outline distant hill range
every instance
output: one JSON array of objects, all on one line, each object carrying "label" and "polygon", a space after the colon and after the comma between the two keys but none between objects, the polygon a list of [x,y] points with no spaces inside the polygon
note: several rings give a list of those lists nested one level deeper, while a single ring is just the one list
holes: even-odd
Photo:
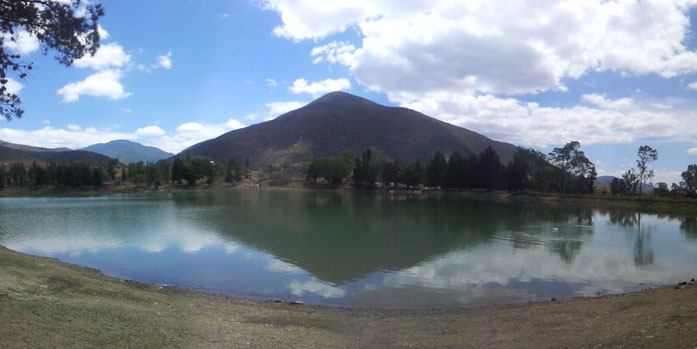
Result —
[{"label": "distant hill range", "polygon": [[[43,163],[57,163],[84,162],[92,166],[107,166],[112,159],[106,156],[92,152],[86,151],[75,151],[71,150],[65,151],[59,150],[27,151],[14,148],[10,148],[5,146],[0,146],[0,164],[20,162],[27,164],[32,162]],[[35,148],[37,147],[24,146],[22,147]]]},{"label": "distant hill range", "polygon": [[216,138],[193,145],[179,154],[210,158],[217,161],[233,159],[241,163],[247,159],[253,164],[275,164],[301,162],[310,155],[317,157],[340,155],[344,150],[351,149],[359,156],[366,148],[373,146],[383,151],[391,158],[405,162],[416,159],[427,160],[438,150],[447,154],[457,151],[464,156],[482,153],[488,146],[492,146],[504,163],[510,161],[517,148],[511,144],[495,141],[475,132],[449,124],[407,108],[383,106],[366,99],[342,92],[332,92],[303,107],[280,116],[276,119],[226,133]]},{"label": "distant hill range", "polygon": [[[612,180],[617,177],[611,176],[601,176],[597,177],[596,182],[603,184],[610,185],[612,181]],[[655,186],[648,184],[642,184],[642,192],[649,192],[653,190]]]},{"label": "distant hill range", "polygon": [[71,151],[73,150],[65,147],[61,148],[48,148],[38,147],[26,145],[12,143],[0,140],[0,147],[3,147],[17,150],[33,152],[60,152]]},{"label": "distant hill range", "polygon": [[150,146],[146,146],[139,143],[126,140],[116,140],[106,143],[99,143],[80,149],[82,150],[94,152],[118,159],[123,163],[135,163],[141,161],[146,162],[150,161],[153,162],[172,157],[174,154],[166,152],[158,148]]}]

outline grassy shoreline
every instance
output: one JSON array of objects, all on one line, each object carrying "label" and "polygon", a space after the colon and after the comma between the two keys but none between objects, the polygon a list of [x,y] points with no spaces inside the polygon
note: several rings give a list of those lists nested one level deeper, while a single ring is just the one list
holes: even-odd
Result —
[{"label": "grassy shoreline", "polygon": [[162,287],[110,277],[97,270],[68,264],[49,258],[32,256],[0,247],[0,328],[0,342],[9,347],[246,347],[254,348],[285,347],[321,348],[332,347],[454,347],[473,346],[496,347],[562,347],[566,346],[693,347],[697,344],[697,286],[692,282],[633,293],[595,298],[575,298],[560,301],[438,310],[387,310],[339,308],[242,299],[172,287]]}]

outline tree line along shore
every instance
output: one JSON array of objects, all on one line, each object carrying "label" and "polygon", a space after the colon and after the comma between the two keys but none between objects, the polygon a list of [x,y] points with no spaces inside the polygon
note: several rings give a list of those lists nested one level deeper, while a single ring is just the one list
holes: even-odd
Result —
[{"label": "tree line along shore", "polygon": [[648,146],[641,146],[637,154],[637,167],[627,170],[621,177],[615,178],[608,184],[598,183],[595,166],[580,149],[580,143],[573,141],[546,154],[533,149],[519,148],[507,165],[502,164],[498,155],[490,146],[479,155],[463,156],[457,152],[446,154],[437,150],[426,163],[418,159],[406,164],[395,160],[372,146],[359,155],[349,149],[337,157],[309,157],[301,163],[276,165],[250,164],[249,159],[241,163],[233,159],[221,163],[204,158],[181,157],[153,162],[122,164],[115,160],[105,167],[90,166],[81,162],[40,164],[10,163],[0,164],[0,190],[28,191],[53,189],[61,191],[79,190],[118,191],[157,189],[163,186],[169,189],[232,186],[250,182],[273,186],[287,186],[293,183],[316,187],[346,187],[364,190],[378,189],[507,191],[511,193],[563,194],[600,196],[604,198],[665,199],[682,201],[697,198],[697,164],[691,164],[681,175],[682,181],[669,186],[662,182],[656,183],[650,192],[645,191],[654,175],[650,163],[658,158],[658,151]]}]

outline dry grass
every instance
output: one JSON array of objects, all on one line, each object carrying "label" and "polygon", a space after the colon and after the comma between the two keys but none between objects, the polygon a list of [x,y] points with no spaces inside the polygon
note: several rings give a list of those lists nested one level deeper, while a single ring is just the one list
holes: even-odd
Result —
[{"label": "dry grass", "polygon": [[69,265],[53,259],[30,256],[0,248],[0,343],[7,348],[36,347],[203,347],[314,348],[359,347],[363,348],[406,347],[592,347],[605,346],[688,348],[697,347],[697,287],[691,283],[620,296],[515,305],[427,311],[405,311],[335,308],[237,299],[176,288],[166,288],[104,276],[97,270]]}]

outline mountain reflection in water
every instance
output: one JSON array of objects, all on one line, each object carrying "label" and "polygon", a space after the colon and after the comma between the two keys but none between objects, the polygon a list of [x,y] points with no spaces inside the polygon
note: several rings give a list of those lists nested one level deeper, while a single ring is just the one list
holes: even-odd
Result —
[{"label": "mountain reflection in water", "polygon": [[510,302],[638,290],[640,282],[650,285],[672,283],[691,274],[697,267],[697,224],[694,217],[649,214],[629,211],[477,200],[460,194],[390,194],[326,191],[282,190],[230,190],[222,191],[163,193],[63,198],[0,198],[0,244],[13,249],[101,269],[107,274],[150,282],[172,284],[244,297],[302,299],[306,302],[337,305],[391,307],[436,307]]}]

